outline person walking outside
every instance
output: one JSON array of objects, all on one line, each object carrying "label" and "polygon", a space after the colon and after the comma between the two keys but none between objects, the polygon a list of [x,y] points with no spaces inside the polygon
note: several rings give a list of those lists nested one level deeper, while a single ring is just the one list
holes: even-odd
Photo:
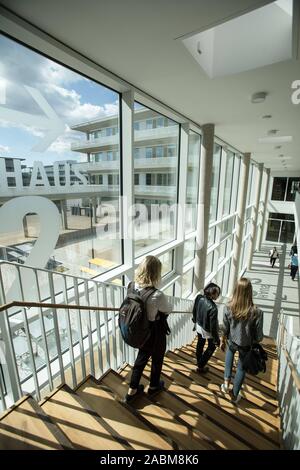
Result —
[{"label": "person walking outside", "polygon": [[272,250],[271,249],[269,254],[270,258],[270,262],[272,269],[274,266],[276,261],[279,257],[279,254],[275,246]]},{"label": "person walking outside", "polygon": [[[193,321],[195,324],[198,337],[196,352],[197,364],[198,365],[197,372],[202,373],[206,373],[210,369],[206,365],[216,348],[216,347],[220,345],[218,319],[218,310],[214,301],[220,296],[221,290],[219,286],[213,283],[209,283],[204,290],[204,295],[199,294],[195,300],[193,310]],[[203,352],[206,340],[208,344],[206,350]]]},{"label": "person walking outside", "polygon": [[[236,405],[241,398],[240,391],[245,378],[245,372],[243,368],[243,360],[250,349],[252,344],[261,342],[263,338],[263,311],[253,304],[253,298],[252,285],[249,279],[245,278],[240,278],[234,289],[233,295],[224,312],[222,331],[223,335],[221,343],[221,348],[224,352],[227,343],[225,361],[224,382],[221,386],[221,392],[230,394],[231,400]],[[233,360],[236,352],[238,352],[239,357],[232,390],[230,384],[232,377]]]},{"label": "person walking outside", "polygon": [[172,305],[169,303],[165,294],[158,289],[161,279],[162,263],[156,256],[146,256],[138,268],[136,274],[134,283],[130,283],[128,287],[128,292],[137,291],[146,298],[145,302],[147,315],[150,325],[151,335],[144,345],[140,348],[133,367],[129,389],[124,399],[125,403],[130,403],[136,396],[144,391],[144,387],[140,382],[143,371],[150,357],[152,358],[149,392],[147,393],[152,396],[164,388],[164,382],[160,378],[164,355],[166,350],[166,336],[169,331],[167,320],[167,316],[172,310]]},{"label": "person walking outside", "polygon": [[290,269],[291,269],[290,276],[291,276],[293,281],[295,280],[296,275],[298,271],[298,255],[299,254],[295,253],[291,256]]}]

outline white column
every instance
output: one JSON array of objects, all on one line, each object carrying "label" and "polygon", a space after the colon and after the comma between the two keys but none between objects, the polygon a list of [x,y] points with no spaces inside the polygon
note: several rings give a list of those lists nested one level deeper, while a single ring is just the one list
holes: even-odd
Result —
[{"label": "white column", "polygon": [[267,179],[265,193],[263,209],[263,214],[262,225],[260,234],[259,245],[259,249],[261,249],[265,227],[267,220],[267,216],[266,218],[267,213],[268,201],[269,194],[270,182],[271,176],[270,178],[271,172],[270,168],[266,170],[267,175]]},{"label": "white column", "polygon": [[251,269],[252,261],[255,249],[256,244],[257,232],[257,226],[259,209],[260,201],[261,189],[262,185],[263,171],[264,166],[261,162],[258,166],[258,180],[256,189],[256,193],[254,211],[254,216],[252,219],[252,227],[249,246],[248,260],[247,265],[248,270]]},{"label": "white column", "polygon": [[238,205],[237,215],[236,220],[236,232],[234,242],[234,247],[231,268],[229,284],[228,292],[231,296],[236,281],[238,277],[239,269],[240,258],[242,245],[244,224],[246,204],[248,185],[249,173],[250,165],[250,161],[251,153],[245,153],[241,160],[241,166],[239,186]]},{"label": "white column", "polygon": [[123,261],[125,265],[131,268],[125,277],[127,277],[126,282],[133,279],[134,275],[134,237],[132,208],[134,204],[134,168],[133,153],[134,133],[133,129],[134,111],[134,94],[133,90],[130,90],[122,93],[122,104],[121,108],[122,116],[122,137],[121,141],[122,149],[121,156],[122,154],[122,196],[120,204],[120,207],[122,215],[122,222],[123,254],[124,258]]},{"label": "white column", "polygon": [[212,174],[214,139],[214,124],[207,124],[202,127],[201,154],[200,171],[199,192],[198,207],[197,226],[196,247],[194,285],[194,293],[195,293],[204,288],[207,250],[208,240],[209,218],[211,195]]}]

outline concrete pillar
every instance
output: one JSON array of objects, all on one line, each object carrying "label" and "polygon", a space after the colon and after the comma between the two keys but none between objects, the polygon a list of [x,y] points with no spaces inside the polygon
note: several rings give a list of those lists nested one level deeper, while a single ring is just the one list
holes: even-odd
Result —
[{"label": "concrete pillar", "polygon": [[262,184],[263,172],[264,165],[261,162],[258,166],[258,180],[256,192],[254,211],[254,216],[252,219],[252,227],[250,239],[250,244],[249,249],[247,266],[248,270],[251,269],[252,261],[255,249],[257,236],[257,230],[258,218],[260,202],[260,197]]},{"label": "concrete pillar", "polygon": [[245,153],[241,161],[241,168],[239,186],[238,205],[236,227],[236,233],[234,241],[234,247],[231,267],[229,283],[228,294],[231,295],[232,293],[239,274],[239,268],[241,251],[242,245],[244,224],[246,204],[248,185],[249,174],[250,164],[250,153]]},{"label": "concrete pillar", "polygon": [[213,162],[214,138],[214,124],[207,124],[202,127],[201,153],[200,170],[199,193],[198,205],[197,224],[196,249],[195,259],[194,282],[194,294],[195,294],[204,288],[206,263],[208,239],[209,219],[211,195],[212,172]]},{"label": "concrete pillar", "polygon": [[271,174],[271,170],[269,169],[266,170],[267,174],[267,177],[265,193],[263,211],[263,216],[261,229],[259,243],[259,249],[261,249],[262,242],[263,240],[263,235],[265,230],[266,219],[268,203],[269,190],[270,186]]},{"label": "concrete pillar", "polygon": [[61,200],[60,203],[61,209],[62,225],[63,229],[67,230],[68,229],[67,212],[66,200]]}]

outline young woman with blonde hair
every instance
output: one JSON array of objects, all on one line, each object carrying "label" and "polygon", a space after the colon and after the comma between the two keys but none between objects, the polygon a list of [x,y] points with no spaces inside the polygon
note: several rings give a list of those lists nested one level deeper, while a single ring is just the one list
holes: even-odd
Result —
[{"label": "young woman with blonde hair", "polygon": [[[261,342],[263,338],[263,311],[254,305],[253,300],[252,284],[248,278],[240,278],[235,287],[232,298],[226,307],[224,312],[222,332],[223,332],[223,337],[220,349],[225,350],[225,342],[228,341],[226,352],[225,363],[224,382],[221,386],[221,391],[225,393],[229,392],[233,403],[237,403],[241,397],[240,392],[245,376],[245,372],[243,369],[243,359],[253,343]],[[239,357],[233,385],[233,389],[229,391],[229,387],[231,379],[234,356],[238,351]]]},{"label": "young woman with blonde hair", "polygon": [[150,357],[152,357],[150,384],[147,394],[152,395],[164,388],[164,382],[160,380],[160,376],[166,347],[166,335],[168,331],[168,327],[166,319],[168,314],[172,311],[172,307],[164,293],[158,289],[161,279],[162,264],[158,258],[154,256],[146,256],[138,268],[136,274],[134,283],[130,283],[128,287],[129,292],[138,291],[144,299],[147,314],[150,324],[151,334],[149,338],[139,351],[133,367],[129,390],[125,398],[126,403],[132,402],[136,395],[144,391],[144,386],[139,383],[144,369]]}]

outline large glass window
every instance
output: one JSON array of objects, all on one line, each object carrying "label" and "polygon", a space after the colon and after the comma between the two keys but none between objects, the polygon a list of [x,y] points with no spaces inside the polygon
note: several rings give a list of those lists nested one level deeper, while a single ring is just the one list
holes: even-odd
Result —
[{"label": "large glass window", "polygon": [[286,195],[286,201],[295,201],[295,195],[297,190],[299,190],[300,184],[300,178],[298,177],[294,177],[296,178],[288,178],[287,192]]},{"label": "large glass window", "polygon": [[[145,185],[140,177],[139,184],[135,185],[136,218],[135,223],[135,248],[136,256],[140,256],[159,246],[167,243],[175,238],[177,191],[177,180],[179,151],[178,147],[179,137],[179,126],[176,122],[166,119],[158,113],[135,102],[134,121],[139,121],[139,130],[135,125],[134,138],[134,147],[145,148],[147,162],[143,163],[141,157],[135,165],[137,171],[137,165],[145,164],[147,171]],[[156,155],[165,155],[169,157],[164,169]],[[159,118],[159,126],[155,128],[147,128],[146,124],[142,126],[142,122],[158,122]],[[156,153],[152,151],[156,147]]]},{"label": "large glass window", "polygon": [[193,285],[193,275],[194,271],[195,270],[191,269],[184,274],[183,273],[182,280],[182,297],[187,297],[192,293]]},{"label": "large glass window", "polygon": [[174,250],[172,250],[165,253],[163,255],[159,256],[159,258],[162,264],[162,276],[164,276],[168,274],[173,271],[173,266]]},{"label": "large glass window", "polygon": [[234,154],[231,152],[227,150],[226,153],[226,168],[225,181],[224,190],[223,209],[222,214],[223,212],[223,216],[228,215],[230,211],[231,196],[232,188],[233,173],[234,163]]},{"label": "large glass window", "polygon": [[195,257],[195,242],[196,244],[195,238],[193,238],[184,242],[184,265],[188,263],[194,259]]},{"label": "large glass window", "polygon": [[287,182],[287,178],[283,177],[275,177],[273,181],[272,195],[271,198],[273,200],[285,201],[285,197]]},{"label": "large glass window", "polygon": [[220,174],[221,158],[221,146],[215,143],[214,149],[213,160],[212,179],[211,190],[210,213],[210,222],[215,222],[217,217],[218,203],[219,181]]},{"label": "large glass window", "polygon": [[[119,155],[119,94],[5,37],[0,35],[0,79],[5,88],[1,104],[0,141],[1,154],[0,163],[0,206],[11,203],[11,213],[18,213],[23,220],[23,231],[12,234],[9,228],[5,231],[6,220],[1,221],[2,227],[0,242],[8,259],[14,261],[17,253],[19,262],[25,263],[42,231],[42,224],[48,223],[48,239],[43,241],[43,248],[39,247],[41,267],[70,274],[91,277],[108,270],[122,263],[119,212],[119,176],[120,172]],[[50,233],[54,233],[55,243],[51,246]],[[33,196],[32,199],[22,200],[17,196]],[[47,212],[47,220],[42,216]]]},{"label": "large glass window", "polygon": [[199,184],[200,158],[200,149],[201,137],[194,132],[190,131],[189,135],[188,156],[187,181],[186,206],[186,233],[190,232],[196,229],[197,219],[198,186]]}]

